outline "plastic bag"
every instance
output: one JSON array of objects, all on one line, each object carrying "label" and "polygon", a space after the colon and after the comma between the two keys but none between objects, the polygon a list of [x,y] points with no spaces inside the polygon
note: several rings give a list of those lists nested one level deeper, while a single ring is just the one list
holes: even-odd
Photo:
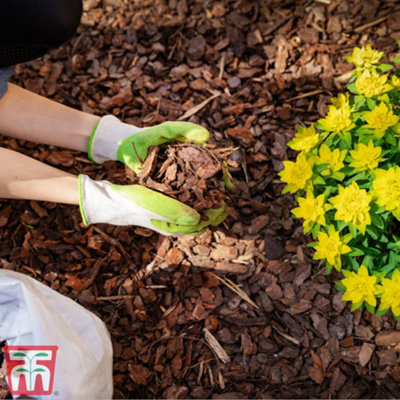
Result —
[{"label": "plastic bag", "polygon": [[[31,392],[26,394],[34,398],[41,399],[112,399],[113,386],[112,373],[112,347],[109,334],[104,324],[98,317],[70,299],[60,294],[28,276],[9,270],[0,270],[0,340],[7,340],[7,346],[58,346],[55,356],[55,364],[52,391],[50,395],[36,395]],[[36,375],[48,367],[42,367],[36,370]],[[14,375],[14,387],[18,377]],[[10,377],[6,378],[10,389]],[[17,372],[27,376],[28,372]]]}]

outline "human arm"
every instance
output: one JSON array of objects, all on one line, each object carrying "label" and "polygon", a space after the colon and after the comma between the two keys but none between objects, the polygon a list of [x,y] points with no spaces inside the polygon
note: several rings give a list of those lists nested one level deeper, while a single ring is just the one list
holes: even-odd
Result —
[{"label": "human arm", "polygon": [[17,199],[45,201],[79,205],[78,177],[45,164],[17,152],[4,148],[0,148],[0,158],[1,162],[0,171],[0,198]]},{"label": "human arm", "polygon": [[200,215],[193,209],[180,202],[162,194],[139,185],[115,185],[105,181],[95,181],[85,175],[76,176],[47,165],[24,155],[8,149],[0,148],[0,158],[2,162],[0,168],[0,198],[46,201],[69,204],[79,205],[83,221],[85,225],[93,223],[107,223],[115,225],[134,225],[148,228],[163,234],[198,234],[203,232],[206,226],[219,224],[227,215],[226,206],[216,210],[210,210],[205,213],[209,221],[200,221]]},{"label": "human arm", "polygon": [[87,152],[89,139],[92,132],[100,119],[100,117],[74,109],[51,100],[10,83],[9,82],[7,91],[0,100],[0,133],[9,136],[38,143],[48,144],[84,152]]}]

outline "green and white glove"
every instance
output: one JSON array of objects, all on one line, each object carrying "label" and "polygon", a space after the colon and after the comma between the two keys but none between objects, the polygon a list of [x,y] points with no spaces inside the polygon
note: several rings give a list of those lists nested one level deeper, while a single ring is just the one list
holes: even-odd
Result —
[{"label": "green and white glove", "polygon": [[120,161],[128,166],[137,173],[140,171],[142,163],[145,159],[147,155],[149,146],[158,145],[169,142],[192,142],[198,144],[203,144],[209,139],[209,133],[206,129],[199,125],[187,122],[167,122],[151,127],[141,128],[121,122],[118,118],[108,115],[101,118],[94,130],[89,141],[88,152],[89,157],[93,162],[100,163],[109,160]]},{"label": "green and white glove", "polygon": [[79,177],[80,209],[83,221],[86,225],[94,223],[107,223],[115,225],[134,225],[144,227],[166,235],[174,235],[178,234],[195,235],[202,234],[208,225],[216,226],[224,220],[228,213],[228,207],[224,204],[220,208],[207,210],[204,214],[209,220],[200,221],[200,216],[198,212],[185,204],[174,199],[140,185],[118,185],[105,181],[95,181],[82,173]]}]

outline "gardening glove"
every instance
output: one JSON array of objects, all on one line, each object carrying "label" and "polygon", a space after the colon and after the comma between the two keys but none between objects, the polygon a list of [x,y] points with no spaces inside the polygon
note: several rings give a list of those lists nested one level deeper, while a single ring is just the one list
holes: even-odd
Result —
[{"label": "gardening glove", "polygon": [[128,166],[137,173],[140,172],[141,166],[147,155],[148,148],[153,145],[158,145],[169,142],[193,142],[197,144],[203,144],[209,139],[209,134],[207,130],[199,125],[187,122],[167,122],[151,127],[141,128],[121,122],[118,118],[108,115],[101,118],[94,130],[89,140],[88,153],[89,157],[93,162],[100,163],[109,160],[120,161]]},{"label": "gardening glove", "polygon": [[79,175],[80,209],[83,221],[86,225],[94,223],[107,223],[115,225],[134,225],[144,227],[166,235],[180,234],[197,235],[203,233],[208,225],[216,226],[224,220],[228,213],[228,208],[225,203],[220,208],[207,210],[204,214],[207,220],[201,220],[200,214],[195,210],[179,201],[155,191],[140,185],[118,185],[105,181],[95,181],[84,175]]}]

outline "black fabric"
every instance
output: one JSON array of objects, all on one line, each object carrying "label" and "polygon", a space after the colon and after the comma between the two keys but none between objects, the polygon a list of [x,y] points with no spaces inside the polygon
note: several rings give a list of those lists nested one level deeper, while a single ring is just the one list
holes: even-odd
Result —
[{"label": "black fabric", "polygon": [[0,68],[22,62],[24,62],[42,55],[52,48],[56,47],[69,39],[74,33],[80,21],[82,10],[82,0],[0,0],[1,19],[0,22]]}]

